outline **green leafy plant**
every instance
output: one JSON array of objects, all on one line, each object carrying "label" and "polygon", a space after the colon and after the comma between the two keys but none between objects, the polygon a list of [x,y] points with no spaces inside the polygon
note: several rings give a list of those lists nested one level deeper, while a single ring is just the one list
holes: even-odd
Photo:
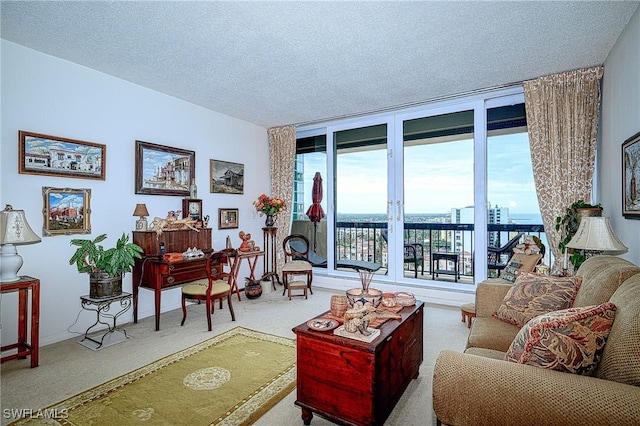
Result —
[{"label": "green leafy plant", "polygon": [[601,204],[590,204],[583,201],[585,200],[578,200],[566,208],[564,215],[556,217],[555,224],[556,231],[560,232],[561,238],[557,246],[563,254],[569,250],[570,255],[569,260],[576,270],[586,259],[582,250],[574,250],[567,247],[567,246],[577,231],[578,229],[582,213],[586,209],[592,209],[599,210],[597,216],[601,214],[602,208]]},{"label": "green leafy plant", "polygon": [[129,236],[123,233],[121,238],[118,239],[115,247],[106,250],[99,244],[107,238],[106,234],[101,234],[92,240],[88,239],[74,239],[69,242],[73,246],[79,247],[69,261],[70,264],[76,264],[79,273],[98,273],[103,272],[113,277],[117,277],[132,270],[136,258],[141,259],[143,251],[141,247],[133,243],[129,243]]}]

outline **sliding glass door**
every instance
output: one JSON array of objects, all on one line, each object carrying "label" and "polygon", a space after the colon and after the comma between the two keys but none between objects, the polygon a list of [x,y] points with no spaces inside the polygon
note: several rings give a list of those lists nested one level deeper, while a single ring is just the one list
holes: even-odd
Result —
[{"label": "sliding glass door", "polygon": [[496,219],[508,209],[512,220],[526,206],[524,213],[538,213],[532,182],[531,162],[522,161],[528,146],[522,88],[512,88],[494,93],[355,119],[333,122],[299,131],[298,157],[303,193],[297,215],[312,236],[312,225],[302,212],[308,207],[313,176],[319,171],[325,179],[323,206],[328,215],[320,223],[319,251],[328,259],[327,266],[330,274],[356,274],[351,270],[337,267],[337,260],[347,259],[374,262],[381,265],[377,279],[391,283],[399,282],[464,289],[487,276],[487,248],[510,236],[495,233]]}]

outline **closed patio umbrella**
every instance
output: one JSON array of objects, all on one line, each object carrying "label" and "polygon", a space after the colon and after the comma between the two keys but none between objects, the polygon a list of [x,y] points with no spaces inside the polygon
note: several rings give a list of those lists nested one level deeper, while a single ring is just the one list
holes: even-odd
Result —
[{"label": "closed patio umbrella", "polygon": [[316,172],[313,179],[312,194],[312,203],[308,209],[306,214],[309,218],[314,224],[314,252],[316,249],[317,224],[326,216],[321,204],[323,198],[322,179],[320,172]]}]

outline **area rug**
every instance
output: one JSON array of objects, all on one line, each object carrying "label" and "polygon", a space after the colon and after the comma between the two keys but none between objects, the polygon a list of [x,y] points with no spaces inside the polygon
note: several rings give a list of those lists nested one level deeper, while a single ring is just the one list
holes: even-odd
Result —
[{"label": "area rug", "polygon": [[42,415],[12,423],[17,425],[52,424],[80,426],[95,425],[250,425],[295,388],[295,370],[296,353],[294,340],[262,333],[240,327],[236,327],[213,338],[169,356],[47,408],[33,413]]}]

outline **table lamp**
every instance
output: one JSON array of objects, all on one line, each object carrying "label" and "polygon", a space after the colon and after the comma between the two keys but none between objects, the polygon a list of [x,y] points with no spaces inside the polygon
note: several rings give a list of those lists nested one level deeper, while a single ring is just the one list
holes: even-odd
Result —
[{"label": "table lamp", "polygon": [[136,231],[147,231],[148,227],[146,216],[149,216],[149,213],[147,209],[146,204],[137,204],[133,213],[133,216],[137,216],[141,217],[136,221]]},{"label": "table lamp", "polygon": [[610,224],[608,217],[583,217],[576,233],[567,245],[567,247],[571,248],[584,250],[584,253],[587,258],[602,254],[617,255],[625,253],[629,250],[617,237]]},{"label": "table lamp", "polygon": [[17,274],[23,264],[23,258],[17,253],[16,245],[36,243],[40,242],[41,240],[30,227],[27,221],[23,210],[13,210],[12,205],[6,205],[5,209],[0,212],[0,283],[18,281],[20,278]]}]

